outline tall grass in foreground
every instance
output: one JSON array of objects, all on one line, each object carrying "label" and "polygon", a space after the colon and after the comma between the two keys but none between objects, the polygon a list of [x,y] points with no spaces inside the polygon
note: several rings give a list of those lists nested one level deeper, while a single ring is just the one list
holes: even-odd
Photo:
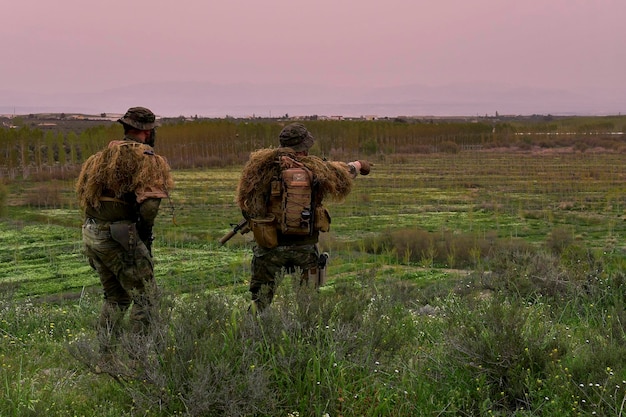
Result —
[{"label": "tall grass in foreground", "polygon": [[[626,271],[621,263],[609,264],[588,251],[574,249],[557,254],[545,252],[504,251],[493,258],[488,270],[423,286],[375,270],[365,271],[355,279],[340,279],[319,292],[294,284],[292,275],[283,277],[275,304],[257,317],[247,312],[246,299],[213,292],[179,297],[164,293],[160,322],[149,339],[124,338],[118,350],[116,363],[105,374],[95,375],[92,371],[98,358],[94,324],[101,301],[88,292],[77,301],[60,305],[31,304],[4,296],[0,302],[2,313],[0,355],[0,415],[169,416],[401,416],[462,415],[574,416],[581,415],[617,416],[623,414],[626,395],[626,348],[624,344],[624,296]],[[140,364],[130,363],[128,353],[138,346],[146,346],[148,354]]]},{"label": "tall grass in foreground", "polygon": [[[499,138],[501,146],[528,145],[512,152],[488,151],[489,143],[474,147],[482,133],[417,135],[417,130],[440,132],[450,126],[413,128],[402,124],[349,124],[320,122],[316,152],[336,158],[361,157],[372,152],[376,172],[361,179],[344,204],[332,205],[333,231],[320,242],[331,255],[330,282],[320,293],[296,286],[285,276],[274,306],[257,319],[247,313],[250,236],[237,236],[222,248],[216,242],[240,216],[232,201],[240,168],[249,150],[265,143],[274,143],[279,124],[234,125],[229,122],[218,126],[239,135],[240,141],[224,141],[225,135],[202,123],[161,130],[159,151],[172,157],[177,186],[155,229],[156,276],[164,292],[160,322],[148,339],[123,338],[116,361],[97,376],[94,372],[98,354],[94,328],[101,302],[97,277],[80,253],[80,220],[72,188],[80,152],[86,158],[89,148],[59,147],[58,163],[51,143],[47,165],[38,171],[30,166],[31,146],[7,147],[9,174],[0,189],[0,207],[7,216],[0,224],[0,416],[355,416],[510,415],[527,416],[622,415],[625,400],[624,303],[624,179],[623,147],[618,136],[601,152],[594,150],[600,139],[541,135]],[[93,134],[84,140],[97,150],[112,135]],[[140,364],[128,359],[137,346],[146,346],[148,354]],[[181,170],[186,166],[207,166],[236,164],[226,168]],[[19,180],[24,165],[31,171]],[[575,152],[555,149],[573,145]],[[493,136],[490,124],[485,140]],[[406,153],[415,146],[420,154]]]}]

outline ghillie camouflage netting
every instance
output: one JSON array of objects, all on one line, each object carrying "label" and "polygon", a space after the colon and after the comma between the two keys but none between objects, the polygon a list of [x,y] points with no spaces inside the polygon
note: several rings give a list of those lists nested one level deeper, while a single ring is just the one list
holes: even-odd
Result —
[{"label": "ghillie camouflage netting", "polygon": [[82,209],[89,206],[96,208],[100,206],[100,198],[105,192],[114,193],[114,198],[119,198],[128,193],[149,190],[161,189],[166,195],[173,186],[173,182],[170,172],[170,168],[165,158],[155,154],[150,146],[136,142],[128,141],[114,141],[105,149],[89,157],[82,166],[75,189]]},{"label": "ghillie camouflage netting", "polygon": [[258,150],[252,153],[248,162],[244,168],[238,186],[236,194],[236,202],[240,208],[253,218],[262,218],[266,216],[266,211],[270,185],[272,179],[278,177],[281,168],[279,161],[281,156],[286,155],[299,161],[307,168],[313,172],[316,185],[316,201],[319,205],[325,199],[340,201],[348,195],[352,189],[353,181],[347,164],[343,162],[327,161],[315,156],[295,156],[294,151],[288,148],[270,148]]}]

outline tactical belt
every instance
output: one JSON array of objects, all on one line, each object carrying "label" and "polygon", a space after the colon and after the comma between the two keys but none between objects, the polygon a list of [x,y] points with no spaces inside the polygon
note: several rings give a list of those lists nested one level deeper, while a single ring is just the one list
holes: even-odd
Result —
[{"label": "tactical belt", "polygon": [[115,202],[123,204],[127,204],[128,203],[118,198],[103,196],[102,196],[97,199],[100,201],[102,201]]},{"label": "tactical belt", "polygon": [[117,221],[113,222],[109,221],[105,221],[90,217],[86,219],[85,223],[87,224],[96,225],[97,230],[109,230],[111,225],[111,224],[117,224],[122,223],[129,224],[133,222],[126,220]]},{"label": "tactical belt", "polygon": [[313,248],[315,247],[315,243],[309,243],[303,244],[299,243],[296,243],[292,244],[280,244],[275,248],[277,248],[281,250],[292,250],[294,249],[299,250]]}]

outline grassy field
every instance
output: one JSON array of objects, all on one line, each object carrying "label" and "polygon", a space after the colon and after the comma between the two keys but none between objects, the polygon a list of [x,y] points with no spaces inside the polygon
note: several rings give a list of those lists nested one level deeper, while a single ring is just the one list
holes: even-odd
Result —
[{"label": "grassy field", "polygon": [[73,195],[73,178],[38,181],[31,178],[7,183],[6,208],[0,227],[0,379],[0,415],[82,415],[86,416],[193,415],[355,416],[360,415],[622,415],[626,393],[626,358],[624,325],[626,169],[623,152],[534,148],[528,151],[492,149],[461,152],[372,156],[372,175],[358,178],[354,191],[343,203],[330,205],[332,229],[320,243],[330,253],[329,284],[318,293],[297,288],[285,277],[273,309],[259,323],[247,314],[251,235],[237,235],[223,247],[217,242],[241,217],[233,201],[241,167],[173,170],[176,186],[170,202],[164,201],[155,229],[155,274],[164,294],[163,324],[159,338],[165,341],[139,376],[96,375],[93,371],[95,337],[94,326],[100,304],[99,281],[81,253],[80,216]]},{"label": "grassy field", "polygon": [[[557,229],[567,234],[572,242],[580,242],[591,248],[621,252],[626,231],[624,182],[626,175],[622,154],[571,153],[555,154],[491,152],[469,152],[458,154],[415,155],[403,163],[376,161],[372,175],[358,178],[354,191],[343,203],[331,204],[332,229],[321,241],[325,251],[353,254],[354,249],[368,248],[383,235],[403,230],[428,232],[433,239],[444,239],[448,235],[470,235],[474,238],[520,239],[536,246],[545,245],[550,233]],[[204,283],[197,271],[210,270],[214,276],[210,285],[240,284],[247,279],[246,267],[251,235],[237,235],[223,248],[217,242],[241,217],[233,201],[240,167],[226,169],[184,170],[174,172],[176,187],[170,201],[164,201],[155,230],[155,253],[158,264],[157,275],[166,287],[191,286]],[[81,254],[80,215],[73,196],[73,181],[63,181],[54,185],[31,182],[18,182],[11,185],[7,216],[2,223],[0,285],[14,289],[21,296],[35,297],[66,292],[79,294],[83,288],[98,284]],[[42,186],[56,189],[55,202],[64,208],[46,208],[46,202],[31,201],[33,193],[40,197]],[[394,248],[390,247],[384,258],[392,255],[399,260],[407,254],[392,254]],[[416,265],[423,254],[413,253],[411,259]],[[437,267],[454,267],[440,262]]]}]

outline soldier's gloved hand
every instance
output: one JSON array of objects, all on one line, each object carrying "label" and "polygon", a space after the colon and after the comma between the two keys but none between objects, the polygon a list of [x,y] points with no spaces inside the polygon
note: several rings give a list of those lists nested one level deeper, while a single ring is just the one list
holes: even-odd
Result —
[{"label": "soldier's gloved hand", "polygon": [[368,161],[362,160],[358,160],[356,161],[350,162],[347,164],[351,167],[351,171],[355,177],[357,173],[358,173],[362,175],[368,175],[370,171],[371,165]]},{"label": "soldier's gloved hand", "polygon": [[368,175],[370,172],[372,164],[368,161],[364,160],[359,160],[360,166],[359,173],[362,175]]}]

